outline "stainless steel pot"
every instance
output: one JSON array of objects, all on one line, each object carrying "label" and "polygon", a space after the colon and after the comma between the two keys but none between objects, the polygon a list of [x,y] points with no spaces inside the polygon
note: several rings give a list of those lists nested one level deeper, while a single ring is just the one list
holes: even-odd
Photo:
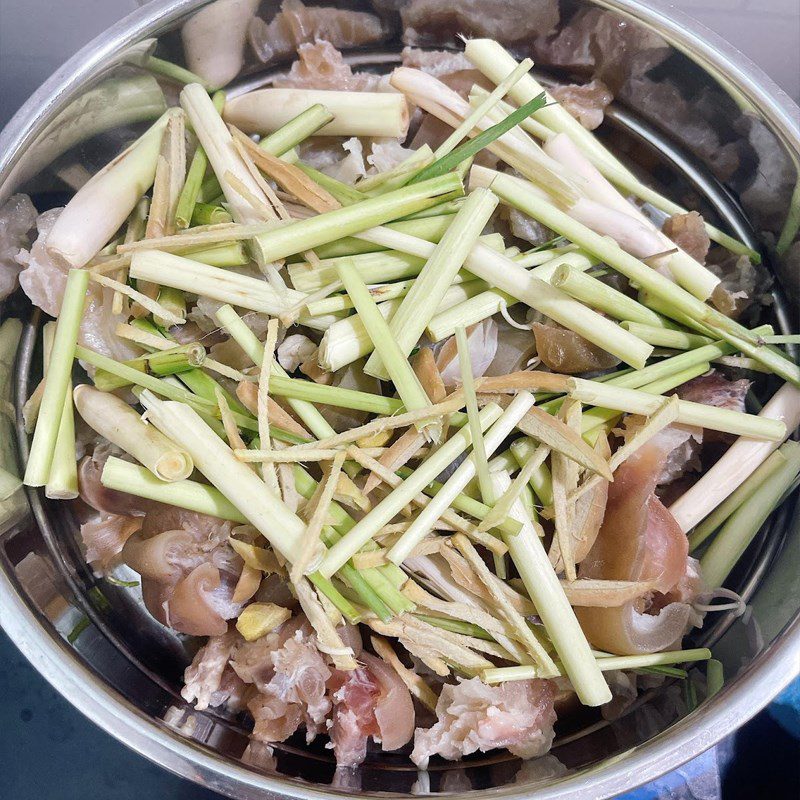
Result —
[{"label": "stainless steel pot", "polygon": [[[790,500],[749,550],[733,581],[750,603],[750,612],[738,620],[722,615],[701,634],[725,664],[727,684],[719,694],[688,713],[675,685],[648,694],[623,718],[611,726],[595,719],[577,721],[559,739],[552,755],[526,765],[502,753],[420,774],[400,755],[370,759],[356,776],[335,774],[329,751],[290,744],[277,748],[273,758],[246,750],[247,737],[238,720],[192,711],[179,699],[179,676],[193,645],[148,620],[133,592],[94,578],[85,566],[75,539],[74,520],[32,492],[29,506],[0,533],[0,624],[46,679],[90,719],[149,759],[178,774],[235,798],[359,796],[489,792],[495,797],[607,798],[669,771],[702,752],[750,718],[796,675],[800,666],[800,529]],[[624,22],[625,35],[612,47],[604,43],[603,22],[595,19],[582,28],[590,43],[583,58],[566,65],[544,38],[534,46],[538,61],[556,77],[585,69],[599,52],[616,52],[615,67],[604,71],[620,97],[606,127],[629,158],[666,184],[671,193],[717,216],[739,236],[763,249],[793,300],[776,287],[775,323],[796,322],[800,243],[788,213],[794,192],[796,214],[800,132],[797,108],[765,75],[730,46],[686,18],[634,0],[577,0],[560,4],[562,25],[591,8],[615,10]],[[86,141],[52,135],[64,129],[89,89],[113,75],[124,74],[152,37],[167,54],[180,52],[175,32],[205,0],[152,2],[94,40],[39,89],[0,135],[0,199],[20,188],[34,193],[40,209],[60,204],[76,163],[96,167],[137,127],[135,112]],[[20,346],[16,390],[18,407],[35,377],[36,317],[21,298],[11,298],[3,311],[31,317]],[[358,63],[387,63],[399,52],[398,1],[375,2],[394,32],[378,51],[358,52]],[[493,11],[512,21],[510,37],[546,5],[552,21],[557,0],[532,0]],[[656,107],[638,89],[644,79],[669,88]],[[250,85],[266,74],[249,63],[241,83]],[[90,623],[77,638],[71,634],[84,616]],[[28,444],[20,427],[19,443],[23,457]],[[85,109],[87,119],[98,111],[96,106]],[[664,57],[648,60],[662,46]],[[531,40],[512,43],[527,48]]]}]

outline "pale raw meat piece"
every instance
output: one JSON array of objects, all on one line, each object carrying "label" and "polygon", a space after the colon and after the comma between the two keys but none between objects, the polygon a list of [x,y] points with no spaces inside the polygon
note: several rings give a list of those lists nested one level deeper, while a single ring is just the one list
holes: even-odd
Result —
[{"label": "pale raw meat piece", "polygon": [[220,698],[215,696],[219,694],[230,657],[241,638],[235,628],[231,627],[228,631],[218,636],[211,637],[196,654],[192,662],[184,671],[184,686],[180,693],[188,703],[193,703],[197,711],[221,705]]},{"label": "pale raw meat piece", "polygon": [[552,682],[544,680],[509,681],[495,686],[486,685],[477,678],[443,686],[436,709],[437,721],[429,730],[419,728],[415,731],[414,746],[411,758],[420,768],[425,768],[431,756],[437,754],[448,760],[460,760],[463,756],[479,751],[484,752],[499,748],[506,748],[512,753],[523,758],[533,758],[544,754],[550,749],[554,736],[553,727],[556,717],[553,707],[555,687]]},{"label": "pale raw meat piece", "polygon": [[313,43],[304,43],[297,48],[298,60],[294,62],[288,74],[276,78],[271,85],[277,88],[293,88],[347,91],[377,91],[384,78],[376,74],[365,72],[353,72],[352,68],[345,62],[341,52],[328,41],[321,40]]},{"label": "pale raw meat piece", "polygon": [[80,535],[85,547],[85,561],[104,573],[121,553],[126,542],[141,526],[142,522],[141,517],[132,517],[113,514],[101,513],[81,524],[80,529]]},{"label": "pale raw meat piece", "polygon": [[534,322],[533,327],[537,353],[545,365],[555,372],[573,374],[606,370],[619,364],[620,360],[575,332],[565,328]]},{"label": "pale raw meat piece", "polygon": [[112,455],[119,457],[123,452],[113,445],[101,444],[94,448],[93,454],[82,459],[78,468],[79,498],[91,508],[102,513],[125,516],[143,516],[151,505],[151,502],[131,494],[106,488],[101,482],[101,477],[107,458]]},{"label": "pale raw meat piece", "polygon": [[36,225],[37,212],[27,195],[17,194],[10,197],[0,209],[0,300],[4,299],[14,291],[17,285],[18,277],[22,267],[16,258],[20,250],[29,246],[28,232]]},{"label": "pale raw meat piece", "polygon": [[288,373],[293,373],[307,360],[317,351],[317,345],[306,336],[301,334],[291,334],[284,339],[282,343],[278,346],[276,355],[279,363]]},{"label": "pale raw meat piece", "polygon": [[366,168],[363,155],[363,144],[358,138],[352,137],[342,142],[342,148],[346,152],[345,156],[331,165],[322,167],[321,171],[342,182],[352,185],[360,178],[366,176]]},{"label": "pale raw meat piece", "polygon": [[403,66],[417,69],[439,78],[458,71],[469,70],[475,68],[462,52],[457,52],[437,50],[424,50],[405,46],[401,54]]},{"label": "pale raw meat piece", "polygon": [[605,109],[613,101],[613,95],[607,86],[600,80],[595,79],[585,84],[572,84],[554,87],[551,91],[552,96],[574,117],[588,130],[594,130],[603,122]]},{"label": "pale raw meat piece", "polygon": [[299,0],[284,0],[278,13],[270,24],[257,17],[251,21],[248,33],[250,43],[257,57],[264,63],[270,63],[295,54],[299,44],[326,40],[336,47],[343,49],[380,41],[386,33],[380,20],[372,14],[331,7],[306,6]]},{"label": "pale raw meat piece", "polygon": [[371,154],[366,159],[369,164],[374,168],[373,172],[380,173],[387,172],[402,163],[412,155],[415,149],[404,148],[397,139],[387,139],[373,140],[371,150]]},{"label": "pale raw meat piece", "polygon": [[664,234],[699,263],[704,265],[710,246],[710,239],[706,231],[703,218],[697,211],[691,211],[687,213],[673,215],[665,221],[662,229]]}]

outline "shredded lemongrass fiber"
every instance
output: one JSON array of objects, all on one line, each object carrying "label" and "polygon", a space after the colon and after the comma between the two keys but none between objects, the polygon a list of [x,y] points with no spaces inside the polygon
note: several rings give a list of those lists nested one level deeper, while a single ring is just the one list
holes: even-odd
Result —
[{"label": "shredded lemongrass fiber", "polygon": [[69,271],[53,343],[48,373],[24,478],[24,483],[29,486],[44,486],[48,481],[67,393],[70,388],[72,367],[77,348],[76,343],[83,312],[89,277],[88,271],[73,269]]},{"label": "shredded lemongrass fiber", "polygon": [[[267,451],[271,449],[269,415],[269,397],[271,370],[267,368],[262,368],[259,373],[257,397],[257,409],[258,431],[262,449]],[[274,358],[274,353],[277,342],[279,324],[277,319],[272,318],[267,325],[267,332],[262,363],[271,364]],[[261,469],[263,478],[268,488],[276,495],[280,496],[277,475],[273,464],[268,461],[262,463]],[[309,553],[307,551],[304,557],[307,561]]]}]

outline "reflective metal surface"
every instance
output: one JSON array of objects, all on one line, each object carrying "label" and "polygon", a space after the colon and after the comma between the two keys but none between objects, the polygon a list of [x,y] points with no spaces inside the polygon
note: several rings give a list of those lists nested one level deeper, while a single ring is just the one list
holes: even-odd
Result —
[{"label": "reflective metal surface", "polygon": [[[95,578],[84,564],[71,515],[32,493],[30,513],[0,532],[0,623],[42,674],[87,716],[134,749],[172,771],[236,798],[353,796],[357,795],[491,792],[493,797],[607,798],[665,772],[696,755],[752,716],[795,675],[800,664],[800,576],[796,567],[800,549],[800,530],[790,501],[750,548],[732,581],[752,605],[746,622],[722,615],[701,633],[725,664],[728,683],[720,694],[688,714],[677,683],[649,693],[623,718],[609,725],[588,714],[564,723],[553,754],[525,765],[501,752],[419,774],[404,756],[374,754],[356,774],[336,773],[329,750],[292,740],[269,754],[248,751],[245,721],[192,711],[179,699],[180,674],[196,643],[170,633],[148,618],[134,591]],[[716,37],[656,9],[625,0],[561,3],[558,30],[566,27],[589,39],[579,58],[565,59],[555,35],[510,42],[520,52],[531,50],[546,78],[587,77],[599,69],[619,98],[602,131],[633,166],[656,178],[671,194],[764,251],[792,299],[776,288],[777,303],[766,312],[778,327],[796,326],[800,245],[788,211],[796,184],[800,142],[796,108],[764,75]],[[157,45],[159,55],[182,61],[177,27],[202,1],[151,3],[90,44],[38,91],[0,135],[0,199],[21,187],[32,192],[39,210],[59,205],[81,175],[101,165],[159,111],[158,97],[144,93],[142,104],[125,103],[117,116],[100,118],[98,110],[111,106],[122,81],[141,80],[141,55]],[[30,318],[20,348],[16,389],[17,408],[38,379],[37,322],[23,298],[10,298],[3,312]],[[387,71],[402,47],[397,0],[375,0],[390,33],[377,47],[350,55],[362,66]],[[499,14],[554,19],[555,0],[505,4]],[[263,81],[286,62],[263,66],[250,56],[236,85]],[[614,39],[592,8],[614,9],[628,20],[622,39]],[[417,25],[426,45],[456,45],[451,32],[444,35]],[[263,3],[260,14],[270,20],[278,4]],[[70,635],[84,616],[90,624],[76,639]],[[93,120],[92,138],[83,140],[85,120]],[[20,446],[25,456],[26,438],[19,427]],[[775,384],[756,387],[768,393]]]}]

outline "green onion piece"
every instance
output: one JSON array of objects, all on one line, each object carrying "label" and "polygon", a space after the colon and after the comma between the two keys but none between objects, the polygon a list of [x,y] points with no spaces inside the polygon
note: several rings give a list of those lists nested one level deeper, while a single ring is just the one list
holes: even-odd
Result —
[{"label": "green onion piece", "polygon": [[543,92],[512,113],[501,122],[488,128],[439,159],[430,166],[424,169],[413,179],[412,183],[416,183],[443,175],[456,167],[464,160],[473,157],[490,144],[515,127],[523,120],[546,105],[545,93]]},{"label": "green onion piece", "polygon": [[409,362],[406,354],[393,336],[387,323],[353,264],[345,259],[338,266],[339,276],[359,315],[376,350],[380,355],[390,377],[407,411],[430,407],[430,400],[421,385]]},{"label": "green onion piece", "polygon": [[[331,576],[345,563],[385,525],[435,478],[444,468],[469,447],[471,438],[468,428],[462,428],[443,444],[418,467],[412,475],[374,506],[328,553],[320,566],[320,570],[324,575]],[[480,413],[481,429],[484,430],[501,416],[502,411],[495,403],[489,403]]]},{"label": "green onion piece", "polygon": [[704,579],[711,588],[721,586],[752,540],[781,499],[784,493],[792,484],[800,471],[800,443],[788,440],[774,453],[782,462],[770,480],[763,483],[755,490],[748,501],[737,509],[728,519],[712,542],[700,561]]},{"label": "green onion piece", "polygon": [[23,482],[29,486],[44,486],[49,478],[67,393],[70,387],[72,366],[76,351],[76,343],[83,312],[86,293],[90,274],[84,270],[69,270],[64,296],[54,338],[48,374]]}]

